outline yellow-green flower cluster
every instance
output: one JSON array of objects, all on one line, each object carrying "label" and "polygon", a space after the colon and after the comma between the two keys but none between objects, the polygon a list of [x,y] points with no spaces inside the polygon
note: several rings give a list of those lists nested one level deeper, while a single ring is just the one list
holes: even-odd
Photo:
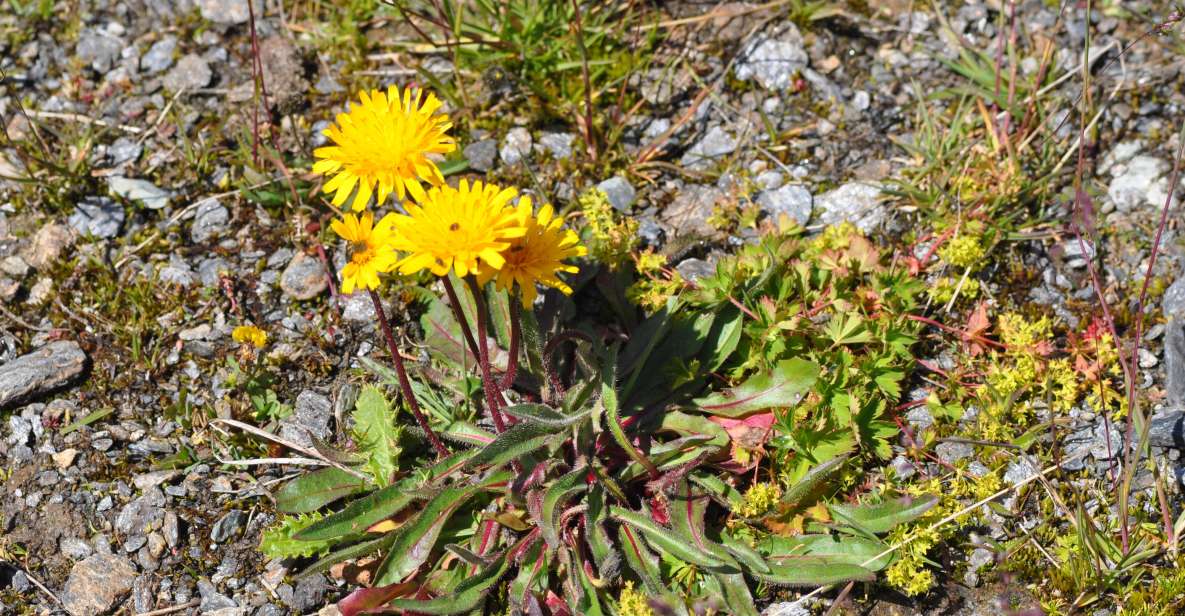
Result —
[{"label": "yellow-green flower cluster", "polygon": [[578,197],[578,203],[582,211],[590,233],[592,254],[599,260],[616,269],[624,264],[638,244],[638,222],[630,217],[618,217],[606,195],[601,190],[593,188]]},{"label": "yellow-green flower cluster", "polygon": [[[516,189],[462,180],[456,188],[444,184],[442,174],[431,157],[455,150],[447,117],[436,113],[442,105],[434,96],[406,89],[402,94],[393,86],[386,92],[361,93],[359,105],[337,118],[337,123],[325,132],[336,145],[318,149],[314,172],[333,175],[324,190],[335,193],[334,205],[342,205],[353,194],[353,209],[363,211],[375,195],[377,208],[393,191],[400,199],[409,194],[416,202],[405,204],[406,214],[387,214],[376,223],[372,213],[347,214],[330,225],[350,246],[350,259],[341,272],[343,293],[351,293],[355,288],[376,289],[381,275],[395,270],[408,275],[424,270],[443,277],[451,271],[462,277],[473,275],[483,284],[492,280],[498,288],[511,292],[517,288],[525,306],[537,296],[536,283],[570,294],[573,290],[558,277],[559,272],[574,273],[579,270],[565,261],[587,254],[574,231],[567,229],[549,204],[534,211],[530,197],[523,196],[515,206]],[[422,181],[431,186],[423,190]]]},{"label": "yellow-green flower cluster", "polygon": [[780,501],[782,493],[779,485],[775,483],[754,483],[745,493],[742,499],[734,508],[734,512],[741,516],[748,518],[756,518],[764,515],[774,510]]},{"label": "yellow-green flower cluster", "polygon": [[969,277],[964,279],[952,277],[940,277],[932,285],[927,288],[927,292],[934,301],[940,304],[945,304],[955,297],[956,290],[958,290],[959,296],[970,300],[978,298],[981,290],[980,282],[976,279]]},{"label": "yellow-green flower cluster", "polygon": [[946,264],[962,269],[979,269],[976,267],[986,254],[980,235],[961,233],[950,239],[939,248],[938,255]]},{"label": "yellow-green flower cluster", "polygon": [[654,616],[654,612],[649,605],[645,593],[635,589],[632,581],[626,581],[621,590],[620,596],[618,600],[618,613],[621,616]]}]

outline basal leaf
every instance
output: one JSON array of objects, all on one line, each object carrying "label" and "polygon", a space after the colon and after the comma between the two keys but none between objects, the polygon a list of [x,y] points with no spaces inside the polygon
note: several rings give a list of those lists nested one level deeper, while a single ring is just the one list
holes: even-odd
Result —
[{"label": "basal leaf", "polygon": [[564,428],[533,422],[522,422],[512,426],[496,437],[494,441],[486,446],[470,459],[467,465],[470,468],[486,465],[497,466],[526,455],[546,446],[553,436]]},{"label": "basal leaf", "polygon": [[695,401],[699,408],[711,414],[727,417],[739,417],[758,411],[773,408],[785,408],[797,404],[807,390],[814,384],[820,373],[820,367],[813,362],[800,358],[779,361],[772,371],[755,374],[740,385]]},{"label": "basal leaf", "polygon": [[396,514],[415,501],[424,499],[425,495],[405,482],[400,482],[374,492],[362,498],[352,501],[345,508],[306,527],[295,535],[298,540],[312,541],[330,539],[363,532],[372,525]]},{"label": "basal leaf", "polygon": [[409,613],[441,615],[467,613],[480,609],[488,592],[507,571],[508,563],[507,558],[500,558],[499,562],[483,568],[477,575],[465,579],[449,594],[434,599],[426,600],[396,599],[386,604],[389,609],[400,610]]},{"label": "basal leaf", "polygon": [[869,569],[823,556],[788,556],[776,562],[771,561],[769,573],[753,572],[754,577],[774,585],[795,586],[821,586],[851,581],[874,581],[875,574]]},{"label": "basal leaf", "polygon": [[881,503],[861,505],[833,504],[827,505],[836,521],[855,523],[860,528],[875,534],[883,534],[900,524],[908,522],[920,516],[937,504],[938,498],[932,494],[918,498],[905,497]]},{"label": "basal leaf", "polygon": [[552,548],[558,547],[560,542],[558,530],[556,526],[560,512],[559,508],[570,496],[585,489],[586,485],[583,480],[587,473],[587,467],[580,467],[568,473],[552,483],[544,493],[541,512],[540,528],[547,545]]},{"label": "basal leaf", "polygon": [[611,517],[640,531],[654,548],[690,564],[712,568],[724,568],[728,563],[715,555],[699,548],[671,530],[661,526],[655,522],[648,516],[619,507],[614,506],[610,508]]},{"label": "basal leaf", "polygon": [[830,534],[806,534],[808,535],[790,536],[769,535],[758,541],[758,548],[767,555],[768,562],[775,563],[801,556],[814,556],[825,557],[833,562],[856,565],[877,571],[888,565],[892,558],[892,554],[884,554],[888,546],[880,540],[849,536],[838,537]]},{"label": "basal leaf", "polygon": [[367,484],[363,479],[334,467],[327,467],[299,477],[287,483],[276,495],[276,505],[278,510],[287,513],[306,513],[315,511],[330,503],[363,490]]},{"label": "basal leaf", "polygon": [[352,415],[354,422],[353,435],[360,451],[365,455],[367,460],[364,467],[372,476],[379,487],[387,486],[398,467],[398,460],[401,450],[398,442],[403,429],[393,421],[395,416],[386,398],[378,388],[373,386],[365,386],[360,393]]},{"label": "basal leaf", "polygon": [[790,507],[797,507],[804,504],[804,499],[817,493],[820,488],[825,485],[835,472],[839,470],[847,459],[849,455],[843,454],[826,461],[807,472],[805,476],[784,492],[780,502]]},{"label": "basal leaf", "polygon": [[506,414],[525,421],[538,423],[557,428],[564,428],[577,422],[589,415],[589,410],[570,415],[566,415],[545,405],[526,403],[525,404],[511,405],[503,410]]}]

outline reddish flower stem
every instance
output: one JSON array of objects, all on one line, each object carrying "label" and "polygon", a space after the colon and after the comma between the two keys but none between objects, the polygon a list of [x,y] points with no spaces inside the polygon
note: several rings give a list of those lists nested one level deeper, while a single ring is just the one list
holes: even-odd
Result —
[{"label": "reddish flower stem", "polygon": [[507,370],[502,379],[500,385],[503,390],[508,389],[513,386],[516,376],[521,334],[521,307],[518,297],[511,297],[509,303],[511,332],[510,336],[509,355]]},{"label": "reddish flower stem", "polygon": [[383,333],[397,373],[401,389],[417,422],[440,457],[448,456],[450,452],[430,426],[420,408],[412,390],[405,368],[389,323],[378,294],[372,289],[368,291],[372,300]]},{"label": "reddish flower stem", "polygon": [[492,375],[490,363],[488,343],[486,333],[486,307],[481,289],[474,278],[470,276],[466,280],[476,304],[477,335],[479,354],[479,362],[482,382],[486,400],[493,422],[498,433],[505,431],[505,421],[501,413],[501,389]]},{"label": "reddish flower stem", "polygon": [[455,290],[448,276],[442,276],[440,278],[445,290],[455,317],[461,328],[467,344],[472,354],[476,358],[480,358],[479,350],[466,316]]}]

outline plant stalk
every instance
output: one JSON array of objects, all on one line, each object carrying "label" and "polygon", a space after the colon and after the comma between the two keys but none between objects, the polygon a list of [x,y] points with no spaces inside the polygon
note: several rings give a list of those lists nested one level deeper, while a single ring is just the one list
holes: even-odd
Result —
[{"label": "plant stalk", "polygon": [[460,325],[462,332],[470,351],[475,358],[480,358],[479,350],[466,316],[458,297],[449,277],[447,275],[440,277],[448,298],[455,317]]},{"label": "plant stalk", "polygon": [[416,398],[412,390],[410,382],[389,323],[377,292],[371,289],[369,293],[396,370],[401,389],[405,397],[418,425],[425,433],[428,439],[440,457],[448,456],[450,452],[430,426],[419,406]]},{"label": "plant stalk", "polygon": [[504,390],[508,389],[513,386],[516,377],[521,334],[521,306],[517,297],[510,297],[510,322],[511,330],[507,371],[502,378],[500,386]]},{"label": "plant stalk", "polygon": [[487,405],[497,432],[502,433],[506,428],[505,421],[501,413],[501,406],[499,398],[502,390],[492,375],[486,331],[487,314],[483,294],[474,277],[468,276],[466,281],[475,300],[477,316],[477,344],[479,351],[479,362],[481,377]]}]

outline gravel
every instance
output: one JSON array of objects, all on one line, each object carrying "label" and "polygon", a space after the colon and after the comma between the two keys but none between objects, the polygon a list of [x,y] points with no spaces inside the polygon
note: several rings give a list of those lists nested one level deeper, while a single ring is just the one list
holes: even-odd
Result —
[{"label": "gravel", "polygon": [[149,75],[162,72],[170,68],[173,64],[178,41],[176,37],[171,35],[167,35],[154,43],[140,59],[140,69]]},{"label": "gravel", "polygon": [[110,176],[108,180],[108,186],[113,193],[126,199],[138,202],[145,207],[152,210],[165,208],[168,204],[172,193],[158,187],[149,181],[118,176]]},{"label": "gravel", "polygon": [[734,73],[737,79],[743,81],[754,81],[766,90],[779,91],[788,89],[793,83],[794,77],[808,65],[809,57],[803,46],[803,38],[793,23],[785,22],[773,36],[755,36],[741,52],[734,68]]},{"label": "gravel", "polygon": [[189,54],[182,57],[177,63],[164,77],[162,81],[163,86],[170,92],[175,94],[182,91],[190,92],[208,86],[213,78],[213,73],[206,59],[195,54]]},{"label": "gravel", "polygon": [[515,127],[510,130],[503,140],[499,150],[499,154],[504,164],[511,166],[519,163],[530,154],[533,142],[530,132],[525,127]]},{"label": "gravel", "polygon": [[757,203],[765,214],[776,222],[782,214],[799,224],[804,226],[809,222],[812,211],[813,198],[809,190],[800,185],[787,185],[776,189],[763,191],[757,198]]},{"label": "gravel", "polygon": [[216,199],[212,198],[202,201],[198,206],[191,229],[191,238],[194,243],[203,243],[226,232],[230,218],[230,211]]},{"label": "gravel", "polygon": [[472,169],[479,172],[487,172],[493,169],[498,155],[497,141],[493,139],[483,139],[467,145],[463,150],[463,154]]},{"label": "gravel", "polygon": [[882,202],[881,188],[875,184],[860,182],[851,182],[820,195],[814,201],[815,210],[818,214],[819,222],[825,225],[833,225],[848,221],[854,223],[863,233],[871,233],[883,222],[887,214],[886,209]]}]

